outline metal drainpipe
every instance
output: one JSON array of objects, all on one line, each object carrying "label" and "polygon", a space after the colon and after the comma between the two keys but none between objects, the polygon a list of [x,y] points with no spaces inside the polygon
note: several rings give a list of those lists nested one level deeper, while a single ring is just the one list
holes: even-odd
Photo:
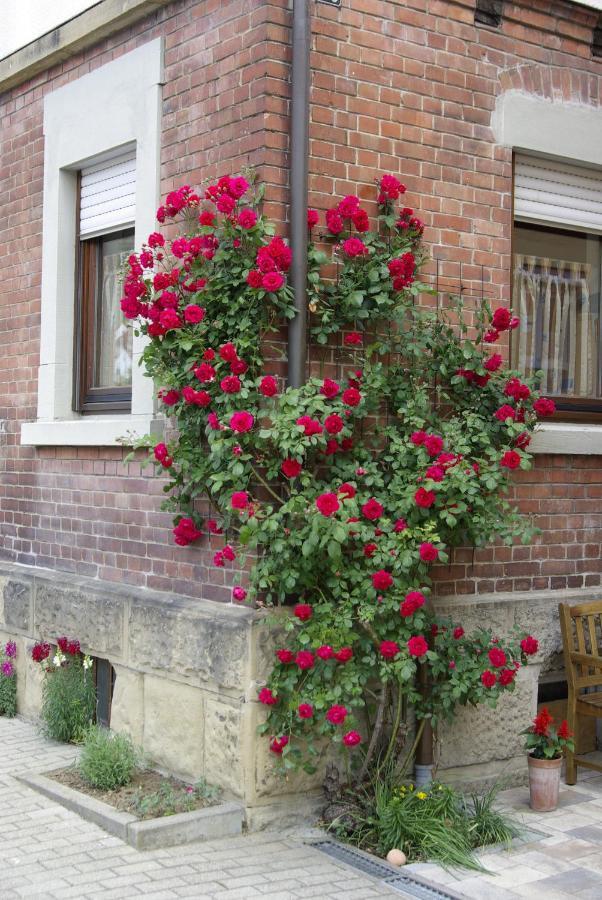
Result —
[{"label": "metal drainpipe", "polygon": [[307,224],[308,187],[309,119],[310,57],[311,29],[310,16],[310,0],[293,0],[290,149],[289,157],[290,175],[290,231],[292,255],[291,278],[296,314],[289,324],[288,337],[288,382],[290,387],[300,387],[305,381],[306,373],[307,323],[307,247],[308,243]]}]

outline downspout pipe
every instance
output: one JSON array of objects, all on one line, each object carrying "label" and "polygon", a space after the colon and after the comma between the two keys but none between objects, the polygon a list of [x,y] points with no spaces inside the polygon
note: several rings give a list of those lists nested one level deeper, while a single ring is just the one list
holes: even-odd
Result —
[{"label": "downspout pipe", "polygon": [[306,380],[307,327],[307,255],[308,239],[307,218],[308,196],[309,116],[311,24],[310,15],[310,0],[293,0],[292,37],[292,55],[289,163],[290,179],[290,235],[292,255],[291,284],[294,294],[295,316],[289,323],[288,336],[288,385],[294,388],[300,387]]}]

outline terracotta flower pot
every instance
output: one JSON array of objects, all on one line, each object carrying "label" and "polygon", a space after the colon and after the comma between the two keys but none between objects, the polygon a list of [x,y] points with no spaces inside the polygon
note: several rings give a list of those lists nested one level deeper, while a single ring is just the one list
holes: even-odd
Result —
[{"label": "terracotta flower pot", "polygon": [[529,755],[528,760],[529,773],[530,805],[533,810],[543,812],[552,811],[557,808],[558,800],[562,757],[554,759],[539,759]]}]

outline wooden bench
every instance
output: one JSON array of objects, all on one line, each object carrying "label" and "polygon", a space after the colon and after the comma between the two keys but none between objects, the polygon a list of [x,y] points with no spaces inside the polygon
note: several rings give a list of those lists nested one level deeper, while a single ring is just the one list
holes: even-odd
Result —
[{"label": "wooden bench", "polygon": [[[559,611],[568,686],[567,720],[570,729],[576,736],[578,729],[578,717],[583,715],[591,717],[602,718],[602,657],[600,653],[602,646],[602,601],[594,601],[573,606],[563,603],[559,604]],[[602,764],[596,763],[578,755],[579,749],[576,745],[575,753],[566,753],[566,783],[570,785],[575,784],[577,779],[577,765],[602,772]],[[598,688],[590,693],[583,690],[592,688]]]}]

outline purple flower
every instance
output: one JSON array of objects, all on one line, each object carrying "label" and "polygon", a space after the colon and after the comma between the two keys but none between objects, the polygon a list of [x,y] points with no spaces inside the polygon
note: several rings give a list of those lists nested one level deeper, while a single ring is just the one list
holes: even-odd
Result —
[{"label": "purple flower", "polygon": [[15,658],[17,654],[17,649],[15,641],[8,641],[5,646],[5,655],[9,658]]},{"label": "purple flower", "polygon": [[9,677],[14,674],[14,667],[11,661],[6,661],[2,663],[1,668],[2,675]]}]

